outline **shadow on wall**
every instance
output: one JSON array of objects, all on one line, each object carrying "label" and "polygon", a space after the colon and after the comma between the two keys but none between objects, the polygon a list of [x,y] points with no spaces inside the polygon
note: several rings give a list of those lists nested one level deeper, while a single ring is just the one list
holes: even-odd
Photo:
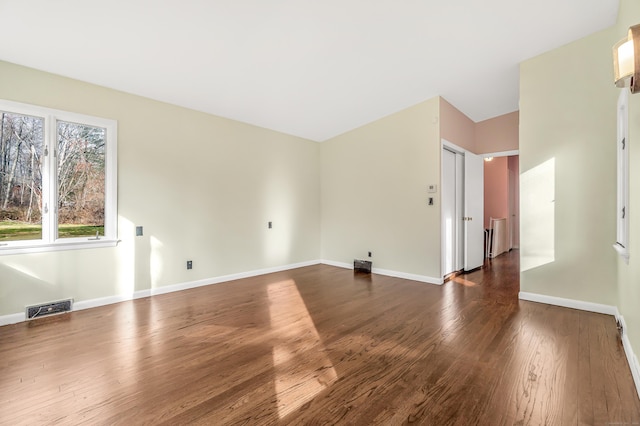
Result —
[{"label": "shadow on wall", "polygon": [[[109,298],[109,302],[132,299],[138,291],[151,289],[151,277],[159,280],[162,273],[162,267],[156,252],[162,244],[152,237],[141,237],[141,239],[125,238],[119,242],[117,247],[85,250],[76,250],[3,256],[0,260],[0,315],[11,315],[23,312],[26,306],[65,299],[73,299],[75,303]],[[132,235],[135,231],[134,224],[120,216],[119,235]]]},{"label": "shadow on wall", "polygon": [[[62,295],[59,286],[51,282],[46,281],[41,278],[36,271],[10,260],[0,263],[0,275],[2,278],[0,281],[0,312],[9,314],[13,314],[19,312],[24,312],[24,307],[35,304],[71,297]],[[16,300],[24,306],[16,308]]]}]

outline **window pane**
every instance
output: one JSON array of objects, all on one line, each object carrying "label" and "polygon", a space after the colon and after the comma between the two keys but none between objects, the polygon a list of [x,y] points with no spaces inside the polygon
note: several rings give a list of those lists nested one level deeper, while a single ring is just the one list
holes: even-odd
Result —
[{"label": "window pane", "polygon": [[57,121],[58,143],[57,166],[58,186],[58,238],[89,237],[99,235],[104,237],[105,201],[105,151],[106,129],[98,127],[62,121]]},{"label": "window pane", "polygon": [[42,202],[42,173],[44,130],[44,118],[0,111],[1,118],[0,135],[0,241],[30,240],[42,238],[41,210]]}]

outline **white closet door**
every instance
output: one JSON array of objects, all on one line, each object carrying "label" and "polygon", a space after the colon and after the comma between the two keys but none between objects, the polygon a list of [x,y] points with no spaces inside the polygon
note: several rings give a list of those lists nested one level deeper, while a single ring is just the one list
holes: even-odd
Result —
[{"label": "white closet door", "polygon": [[442,154],[442,215],[443,225],[442,229],[443,249],[443,274],[444,276],[455,271],[456,263],[456,200],[456,159],[457,155],[449,150],[443,149]]},{"label": "white closet door", "polygon": [[465,244],[464,269],[468,271],[482,266],[484,261],[484,178],[483,174],[484,170],[483,158],[465,151],[465,157],[464,162],[465,168],[464,183],[464,192],[465,204],[464,202]]}]

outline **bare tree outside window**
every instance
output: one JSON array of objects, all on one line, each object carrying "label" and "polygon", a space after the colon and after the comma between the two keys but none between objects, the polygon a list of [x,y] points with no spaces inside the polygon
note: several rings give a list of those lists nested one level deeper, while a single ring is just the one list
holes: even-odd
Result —
[{"label": "bare tree outside window", "polygon": [[[104,236],[105,208],[105,151],[106,129],[99,127],[62,121],[57,121],[57,151],[54,158],[57,178],[57,238]],[[1,111],[0,141],[0,241],[33,240],[42,238],[43,180],[43,165],[46,160],[44,144],[44,118]]]},{"label": "bare tree outside window", "polygon": [[57,164],[58,192],[58,238],[104,235],[105,203],[105,151],[106,129],[98,127],[61,121],[57,121],[58,141]]},{"label": "bare tree outside window", "polygon": [[0,241],[40,239],[42,235],[41,217],[42,213],[42,170],[44,135],[44,118],[0,111],[1,120],[0,133]]},{"label": "bare tree outside window", "polygon": [[117,122],[113,120],[9,101],[0,99],[0,255],[104,247],[117,246]]}]

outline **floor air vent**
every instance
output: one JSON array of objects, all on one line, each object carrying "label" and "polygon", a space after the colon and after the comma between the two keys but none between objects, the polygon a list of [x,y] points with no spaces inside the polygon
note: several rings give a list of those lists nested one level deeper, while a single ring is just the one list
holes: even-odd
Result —
[{"label": "floor air vent", "polygon": [[32,319],[71,311],[72,307],[72,298],[64,300],[26,307],[26,319]]},{"label": "floor air vent", "polygon": [[354,259],[354,271],[359,272],[371,273],[372,271],[372,262],[370,261]]}]

